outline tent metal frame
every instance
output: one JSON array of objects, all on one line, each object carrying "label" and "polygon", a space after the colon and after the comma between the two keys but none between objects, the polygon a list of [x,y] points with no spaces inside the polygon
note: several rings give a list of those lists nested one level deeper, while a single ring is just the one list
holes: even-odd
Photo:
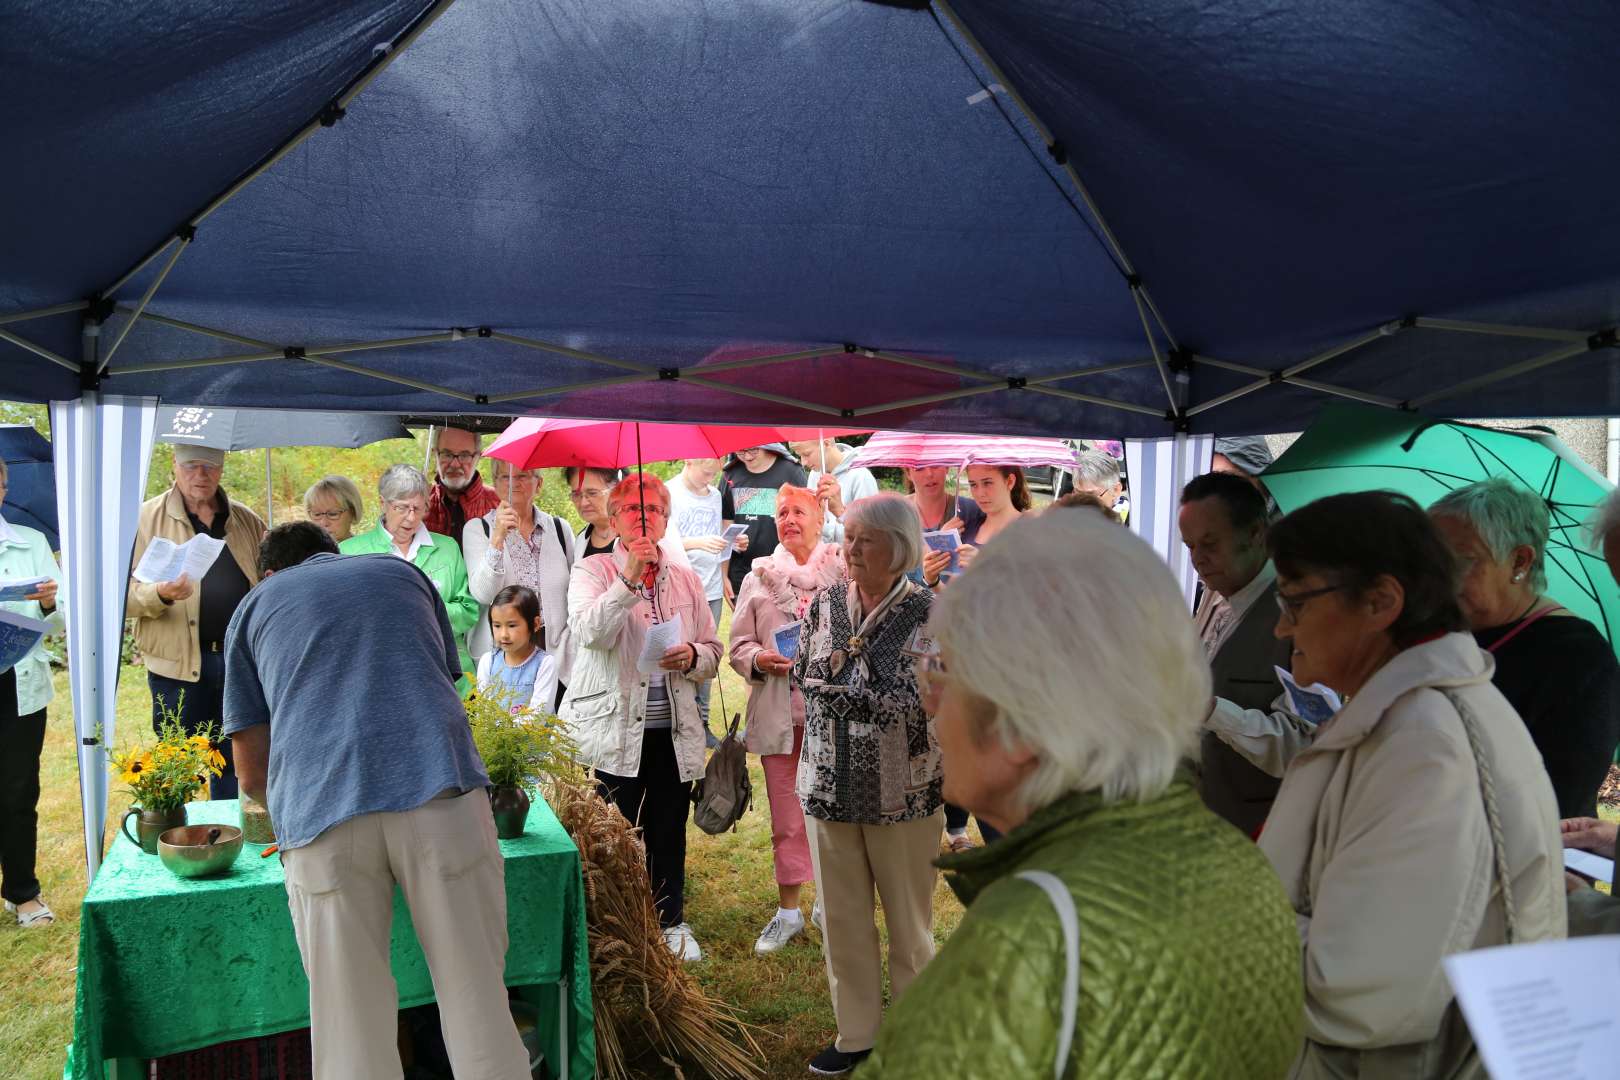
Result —
[{"label": "tent metal frame", "polygon": [[[663,367],[577,349],[484,326],[397,338],[318,345],[277,345],[152,312],[149,305],[205,220],[317,132],[340,121],[351,103],[454,2],[435,0],[391,44],[380,46],[356,78],[302,127],[188,217],[95,297],[0,316],[0,339],[78,375],[85,390],[96,389],[104,377],[292,359],[476,405],[519,403],[531,411],[560,394],[645,382],[682,381],[708,390],[846,420],[1003,392],[1025,391],[1166,420],[1166,435],[1190,430],[1191,419],[1271,386],[1290,386],[1385,407],[1413,410],[1618,343],[1615,326],[1589,331],[1486,323],[1413,315],[1383,324],[1279,370],[1198,355],[1183,348],[1065,148],[946,0],[908,4],[929,10],[943,35],[965,44],[980,66],[975,67],[959,47],[958,55],[1020,141],[1029,146],[1029,139],[998,101],[998,94],[1014,104],[1077,199],[1064,196],[1113,261],[1132,297],[1148,347],[1149,357],[1036,376],[1005,376],[888,350],[846,343],[684,367]],[[1547,352],[1405,401],[1302,376],[1309,370],[1411,328],[1558,342]],[[613,369],[619,374],[487,395],[340,359],[349,354],[464,340],[481,337]],[[843,352],[952,377],[973,385],[871,405],[827,404],[715,379],[716,374],[835,356]],[[223,356],[164,359],[114,367],[113,357],[142,318],[255,350]],[[109,345],[75,362],[5,327],[13,323],[83,311],[87,340],[114,311],[128,316]],[[1153,366],[1168,402],[1165,408],[1083,392],[1060,385],[1084,377]],[[1202,401],[1190,404],[1191,372],[1200,365],[1253,377],[1251,382]],[[115,294],[166,252],[169,256],[134,306],[116,303]]]},{"label": "tent metal frame", "polygon": [[[646,382],[679,381],[723,393],[847,420],[874,417],[895,411],[1003,392],[1030,392],[1166,420],[1166,435],[1188,428],[1187,420],[1272,386],[1289,386],[1387,408],[1418,411],[1437,402],[1620,344],[1620,331],[1612,327],[1584,330],[1485,323],[1430,317],[1410,317],[1387,323],[1284,368],[1275,369],[1194,353],[1181,357],[1182,372],[1170,374],[1171,363],[1150,335],[1154,356],[1027,377],[1000,375],[935,359],[849,344],[831,345],[683,367],[659,367],[485,327],[453,327],[441,332],[380,340],[282,346],[148,310],[161,275],[135,305],[114,304],[112,311],[127,317],[108,349],[80,364],[16,332],[10,325],[90,309],[90,302],[80,301],[0,316],[0,339],[78,375],[90,385],[105,377],[288,360],[301,361],[475,405],[519,403],[531,411],[561,394]],[[1557,342],[1556,348],[1413,398],[1400,399],[1307,377],[1305,373],[1382,339],[1414,329]],[[486,339],[615,369],[619,374],[488,395],[339,359],[348,354]],[[949,376],[974,385],[870,405],[828,404],[711,378],[720,373],[768,367],[849,354]],[[1250,376],[1252,381],[1208,399],[1170,409],[1082,392],[1059,384],[1149,366],[1157,368],[1169,394],[1188,384],[1182,375],[1201,366]],[[105,359],[121,345],[138,319],[242,346],[250,351],[220,356],[182,357],[110,367]],[[175,248],[167,265],[172,266],[186,245]]]}]

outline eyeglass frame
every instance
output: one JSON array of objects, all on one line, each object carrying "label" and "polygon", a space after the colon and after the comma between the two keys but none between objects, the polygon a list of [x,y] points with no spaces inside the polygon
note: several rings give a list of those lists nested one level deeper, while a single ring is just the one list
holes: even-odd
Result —
[{"label": "eyeglass frame", "polygon": [[1335,592],[1347,589],[1347,585],[1341,583],[1296,593],[1286,594],[1279,587],[1273,594],[1280,612],[1292,623],[1297,621],[1305,603],[1312,599]]},{"label": "eyeglass frame", "polygon": [[466,465],[470,465],[480,457],[480,451],[446,451],[441,449],[436,451],[436,455],[439,461],[458,463]]},{"label": "eyeglass frame", "polygon": [[420,520],[426,516],[428,509],[425,505],[419,507],[414,503],[408,503],[396,501],[388,501],[383,504],[385,511],[390,511],[401,516],[411,512]]},{"label": "eyeglass frame", "polygon": [[344,515],[353,513],[347,508],[339,508],[335,510],[308,511],[309,518],[313,521],[337,521]]}]

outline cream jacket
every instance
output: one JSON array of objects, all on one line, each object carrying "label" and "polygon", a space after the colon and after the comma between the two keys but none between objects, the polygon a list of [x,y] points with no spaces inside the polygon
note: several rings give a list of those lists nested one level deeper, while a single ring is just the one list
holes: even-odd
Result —
[{"label": "cream jacket", "polygon": [[[199,681],[201,650],[197,626],[202,583],[193,581],[193,591],[187,599],[166,605],[158,595],[156,584],[138,582],[131,576],[126,595],[126,617],[135,620],[134,639],[149,671],[182,682]],[[180,494],[172,485],[168,491],[142,503],[131,567],[137,566],[155,536],[181,545],[195,535]],[[228,549],[220,555],[234,557],[251,586],[258,582],[257,564],[259,544],[266,530],[263,520],[246,506],[230,499],[225,541]]]},{"label": "cream jacket", "polygon": [[[637,659],[653,616],[652,605],[626,586],[621,578],[627,555],[617,543],[611,555],[598,555],[576,562],[569,579],[569,635],[575,651],[568,687],[558,713],[576,744],[580,763],[615,776],[636,776],[639,771],[649,677],[637,671]],[[697,646],[695,667],[686,673],[666,672],[666,683],[673,717],[670,731],[681,781],[697,780],[704,772],[705,728],[696,701],[697,684],[715,677],[722,652],[703,584],[692,570],[662,561],[654,588],[663,622],[680,613],[683,640]]]},{"label": "cream jacket", "polygon": [[[730,659],[732,666],[749,684],[744,741],[747,752],[760,755],[790,754],[793,750],[794,728],[803,726],[805,713],[802,692],[789,675],[765,675],[754,668],[754,660],[761,652],[774,651],[773,631],[792,622],[778,607],[755,573],[750,573],[737,593],[730,633]],[[723,718],[723,724],[729,724],[729,718]]]},{"label": "cream jacket", "polygon": [[1291,1076],[1316,1078],[1361,1076],[1392,1080],[1485,1075],[1478,1063],[1463,1067],[1472,1046],[1441,964],[1446,955],[1505,943],[1504,923],[1478,769],[1459,713],[1439,688],[1448,688],[1468,704],[1479,725],[1483,754],[1493,775],[1521,942],[1564,937],[1566,926],[1561,846],[1555,798],[1539,754],[1517,714],[1490,682],[1495,662],[1466,633],[1453,633],[1406,650],[1384,666],[1290,763],[1260,840],[1295,908],[1303,944],[1307,1040]]}]

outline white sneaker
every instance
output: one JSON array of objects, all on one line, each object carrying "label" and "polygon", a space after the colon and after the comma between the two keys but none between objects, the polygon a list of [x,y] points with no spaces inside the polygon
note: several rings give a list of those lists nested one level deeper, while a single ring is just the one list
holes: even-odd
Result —
[{"label": "white sneaker", "polygon": [[664,929],[662,933],[666,944],[674,954],[684,962],[701,961],[702,952],[689,924],[684,922],[676,926]]},{"label": "white sneaker", "polygon": [[821,901],[818,897],[814,903],[811,916],[811,922],[820,933],[825,933],[823,921],[823,910]]},{"label": "white sneaker", "polygon": [[794,911],[790,917],[784,915],[779,909],[761,933],[755,945],[755,953],[763,955],[773,953],[783,948],[791,939],[804,931],[805,923],[801,913]]}]

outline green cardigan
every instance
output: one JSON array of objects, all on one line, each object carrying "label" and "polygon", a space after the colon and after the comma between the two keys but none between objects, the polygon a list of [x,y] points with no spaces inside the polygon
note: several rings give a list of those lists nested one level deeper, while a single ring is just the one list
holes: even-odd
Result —
[{"label": "green cardigan", "polygon": [[[455,634],[463,676],[457,685],[464,695],[471,687],[471,676],[476,670],[468,651],[467,636],[479,618],[479,605],[468,589],[468,576],[461,551],[449,537],[429,532],[431,543],[421,545],[412,563],[423,570],[436,587],[445,606],[452,630]],[[372,530],[354,535],[340,543],[339,550],[344,555],[394,552],[393,541],[380,524]]]},{"label": "green cardigan", "polygon": [[1051,872],[1067,885],[1076,903],[1080,930],[1081,997],[1067,1077],[1268,1080],[1285,1076],[1302,1040],[1303,1008],[1300,943],[1292,910],[1268,862],[1255,845],[1207,809],[1183,777],[1161,797],[1144,803],[1103,804],[1098,794],[1072,794],[1038,812],[995,844],[938,861],[968,911],[959,927],[888,1014],[873,1054],[857,1073],[857,1080],[939,1080],[943,1077],[995,1077],[999,1080],[1048,1080],[1053,1076],[1065,970],[1064,936],[1054,906],[1040,887],[1013,876],[1026,868]]}]

